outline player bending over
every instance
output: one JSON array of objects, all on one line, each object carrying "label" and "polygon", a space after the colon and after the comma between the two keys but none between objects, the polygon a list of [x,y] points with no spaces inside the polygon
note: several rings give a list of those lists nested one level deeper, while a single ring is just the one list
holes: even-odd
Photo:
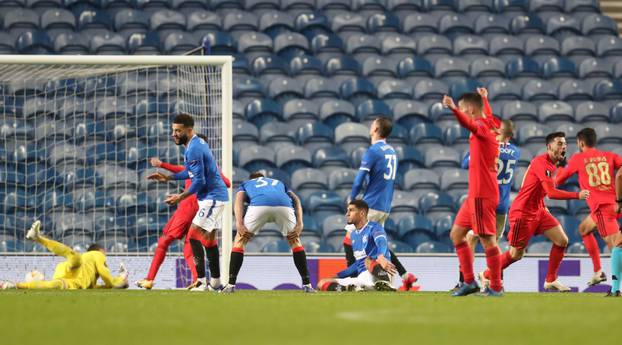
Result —
[{"label": "player bending over", "polygon": [[[100,245],[94,244],[89,247],[86,253],[82,254],[78,254],[65,245],[47,238],[41,235],[40,230],[41,222],[36,220],[26,234],[27,239],[37,242],[56,255],[64,257],[66,261],[60,263],[56,266],[52,281],[40,281],[20,282],[15,284],[8,282],[0,282],[0,289],[9,289],[13,288],[22,289],[82,289],[105,288],[128,288],[128,273],[122,265],[119,276],[113,277],[110,272],[106,263],[106,258],[104,249]],[[97,285],[97,281],[100,276],[105,285]]]},{"label": "player bending over", "polygon": [[[202,245],[207,247],[211,244],[202,236],[193,231],[189,231],[194,217],[198,210],[197,196],[193,194],[180,202],[177,208],[163,229],[163,234],[159,239],[157,244],[147,277],[136,282],[137,286],[142,288],[149,289],[153,288],[155,278],[160,267],[166,256],[168,248],[173,241],[181,239],[185,237],[183,252],[184,258],[192,274],[193,282],[196,282],[198,278],[196,266],[194,262],[194,258],[191,241],[198,241]],[[157,158],[151,158],[150,162],[153,167],[165,169],[173,173],[178,173],[184,170],[183,166],[174,165],[164,162]],[[231,185],[230,180],[220,172],[223,181],[228,189]],[[190,178],[185,181],[185,190],[189,189],[192,182]],[[204,136],[198,135],[202,140],[207,140]]]},{"label": "player bending over", "polygon": [[[191,195],[196,194],[198,202],[198,210],[194,216],[190,230],[205,239],[205,244],[195,240],[190,241],[195,261],[198,279],[190,290],[194,291],[217,290],[221,287],[220,278],[219,253],[217,239],[217,229],[221,229],[223,209],[228,199],[227,189],[221,177],[214,157],[207,142],[196,135],[193,129],[194,121],[190,115],[180,114],[174,118],[172,126],[172,136],[176,145],[185,145],[184,163],[185,169],[178,173],[167,175],[160,172],[151,175],[147,178],[163,182],[174,180],[192,180],[190,187],[181,194],[169,195],[165,201],[170,205],[175,205]],[[204,262],[205,254],[209,260],[210,280],[208,285],[205,275]]]},{"label": "player bending over", "polygon": [[457,107],[451,97],[444,95],[443,104],[451,109],[460,124],[471,132],[469,149],[470,157],[468,194],[466,200],[461,207],[450,232],[450,236],[454,244],[459,261],[459,267],[464,279],[464,284],[451,294],[455,296],[465,296],[476,292],[480,290],[473,273],[473,267],[474,255],[466,240],[467,233],[472,229],[477,235],[485,251],[487,265],[491,273],[491,284],[483,290],[483,295],[490,296],[502,296],[501,268],[500,266],[501,256],[496,237],[496,209],[499,202],[499,191],[497,181],[497,161],[499,153],[499,145],[496,138],[499,131],[499,123],[494,117],[486,116],[483,111],[483,101],[481,95],[477,93],[465,93],[460,98]]},{"label": "player bending over", "polygon": [[[529,241],[534,235],[543,235],[553,242],[549,257],[548,269],[544,285],[544,290],[570,291],[570,289],[557,280],[559,267],[564,256],[565,250],[568,244],[568,239],[562,227],[545,206],[544,197],[563,200],[572,199],[586,199],[591,195],[587,189],[579,192],[569,192],[556,189],[554,181],[556,166],[564,163],[567,145],[564,132],[550,133],[546,138],[547,152],[534,158],[526,171],[520,191],[511,206],[509,215],[510,225],[510,230],[508,234],[509,250],[503,254],[501,263],[503,269],[522,258]],[[479,276],[483,284],[487,285],[490,271],[481,272]]]},{"label": "player bending over", "polygon": [[[362,189],[364,182],[369,179],[362,199],[370,206],[368,217],[370,221],[376,222],[383,226],[385,222],[389,217],[398,165],[398,160],[395,150],[386,141],[392,131],[393,125],[390,119],[383,117],[379,117],[372,122],[369,133],[371,140],[371,145],[365,153],[362,159],[360,168],[353,184],[349,200],[354,200]],[[391,260],[402,278],[402,285],[399,291],[408,291],[417,280],[416,276],[405,269],[395,254],[391,251]],[[348,226],[344,242],[344,248],[348,265],[353,264],[355,260],[350,240],[350,230]]]},{"label": "player bending over", "polygon": [[[508,120],[502,120],[500,126],[500,134],[496,137],[499,144],[499,157],[497,161],[497,180],[499,192],[499,202],[496,209],[496,237],[498,241],[501,238],[505,229],[509,207],[511,187],[514,180],[514,169],[520,157],[520,149],[510,142],[514,134],[514,125],[512,121]],[[484,112],[486,116],[493,116],[487,97],[488,94],[485,88],[476,89],[482,98],[484,106]],[[478,240],[477,235],[472,230],[467,233],[467,241],[474,254]],[[463,160],[462,165],[462,169],[468,169],[470,160],[470,155],[468,151]],[[459,288],[465,280],[460,272],[459,283],[454,289]]]},{"label": "player bending over", "polygon": [[362,200],[354,200],[349,203],[347,211],[347,223],[353,225],[355,229],[351,231],[350,235],[355,261],[344,270],[338,273],[336,278],[322,279],[318,284],[318,289],[324,291],[363,290],[375,289],[381,291],[396,291],[391,282],[396,277],[397,271],[391,261],[391,254],[388,249],[387,236],[385,231],[381,224],[369,220],[369,209],[367,203]]},{"label": "player bending over", "polygon": [[[303,228],[303,212],[299,198],[280,181],[275,179],[267,178],[260,172],[255,172],[250,175],[250,179],[241,185],[236,194],[234,208],[237,231],[231,254],[228,284],[223,288],[222,293],[235,293],[235,286],[238,274],[242,266],[244,255],[244,249],[249,240],[262,229],[266,223],[275,223],[280,227],[283,235],[287,240],[292,250],[294,263],[302,279],[303,292],[315,292],[310,283],[305,251],[299,238]],[[244,215],[244,202],[250,203]]]},{"label": "player bending over", "polygon": [[[619,265],[619,260],[614,260],[614,251],[618,253],[622,235],[618,222],[620,215],[617,210],[616,191],[618,181],[614,181],[615,171],[622,167],[622,157],[612,152],[601,151],[596,148],[597,136],[595,130],[591,128],[584,128],[577,133],[577,144],[580,152],[573,155],[569,160],[566,167],[559,170],[556,176],[556,181],[558,185],[564,184],[567,179],[574,174],[578,173],[580,188],[589,191],[590,196],[587,202],[591,212],[580,224],[579,230],[586,248],[593,262],[594,274],[588,285],[592,286],[606,281],[606,276],[601,268],[599,248],[593,233],[597,228],[600,235],[605,241],[612,252],[611,269]],[[612,272],[613,285],[618,285],[609,292],[615,294],[619,290],[619,273]],[[615,258],[620,255],[615,253]]]}]

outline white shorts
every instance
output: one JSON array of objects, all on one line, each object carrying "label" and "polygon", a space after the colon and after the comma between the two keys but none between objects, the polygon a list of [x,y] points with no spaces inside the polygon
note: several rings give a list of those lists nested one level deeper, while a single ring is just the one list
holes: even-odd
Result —
[{"label": "white shorts", "polygon": [[[374,284],[376,280],[373,276],[369,271],[365,270],[356,277],[352,277],[337,279],[337,284],[344,286],[354,285],[358,287],[362,288],[366,290],[374,290]],[[401,284],[401,280],[398,275],[391,275],[391,285],[398,288]]]},{"label": "white shorts", "polygon": [[200,200],[198,202],[199,208],[193,219],[192,223],[195,225],[208,232],[211,232],[215,229],[221,229],[222,225],[222,217],[225,206],[225,202],[221,201],[209,200]]},{"label": "white shorts", "polygon": [[294,230],[296,223],[296,217],[293,208],[282,206],[249,206],[244,217],[244,224],[251,233],[257,234],[266,223],[275,223],[281,230],[283,237]]},{"label": "white shorts", "polygon": [[374,222],[378,223],[383,226],[384,226],[385,221],[389,218],[389,213],[384,212],[372,209],[369,209],[367,219]]}]

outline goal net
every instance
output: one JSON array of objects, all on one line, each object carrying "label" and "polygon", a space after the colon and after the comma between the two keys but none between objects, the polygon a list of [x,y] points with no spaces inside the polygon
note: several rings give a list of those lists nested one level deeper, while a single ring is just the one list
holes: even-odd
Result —
[{"label": "goal net", "polygon": [[[94,242],[104,245],[110,253],[152,253],[164,225],[174,210],[163,202],[167,194],[181,192],[183,181],[164,184],[147,181],[146,176],[155,170],[150,163],[151,156],[169,163],[183,165],[183,146],[176,146],[171,139],[171,122],[173,117],[181,112],[192,115],[196,122],[195,131],[207,136],[209,144],[225,175],[232,176],[231,140],[231,57],[212,56],[8,56],[0,56],[0,176],[0,199],[2,203],[0,217],[0,252],[40,252],[44,249],[24,240],[25,231],[36,218],[42,220],[44,234],[81,251]],[[231,240],[231,209],[225,212],[222,253],[227,253]],[[181,252],[183,243],[175,243],[169,247],[169,252]]]}]

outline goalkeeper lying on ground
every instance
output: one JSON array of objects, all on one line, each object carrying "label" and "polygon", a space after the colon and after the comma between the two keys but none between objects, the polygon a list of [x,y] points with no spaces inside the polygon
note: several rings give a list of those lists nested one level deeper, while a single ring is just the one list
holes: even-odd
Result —
[{"label": "goalkeeper lying on ground", "polygon": [[[53,279],[48,281],[38,281],[22,282],[15,284],[8,282],[0,282],[0,289],[81,289],[104,288],[128,288],[128,273],[122,265],[119,276],[115,277],[112,276],[107,266],[104,248],[96,244],[91,245],[85,254],[78,254],[65,245],[42,236],[40,232],[41,221],[36,221],[26,234],[26,238],[41,244],[47,249],[57,255],[66,258],[66,261],[60,263],[56,266]],[[101,277],[105,285],[97,285],[97,281]]]}]

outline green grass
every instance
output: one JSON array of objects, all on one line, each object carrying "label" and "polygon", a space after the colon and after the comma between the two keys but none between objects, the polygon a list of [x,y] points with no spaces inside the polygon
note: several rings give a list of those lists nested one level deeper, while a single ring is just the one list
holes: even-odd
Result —
[{"label": "green grass", "polygon": [[622,320],[622,299],[603,298],[600,294],[507,294],[502,298],[482,298],[478,297],[452,298],[445,293],[320,293],[313,295],[296,292],[237,292],[234,296],[178,291],[99,291],[0,291],[0,343],[8,345],[21,344],[238,344],[375,344],[570,344],[619,343]]}]

